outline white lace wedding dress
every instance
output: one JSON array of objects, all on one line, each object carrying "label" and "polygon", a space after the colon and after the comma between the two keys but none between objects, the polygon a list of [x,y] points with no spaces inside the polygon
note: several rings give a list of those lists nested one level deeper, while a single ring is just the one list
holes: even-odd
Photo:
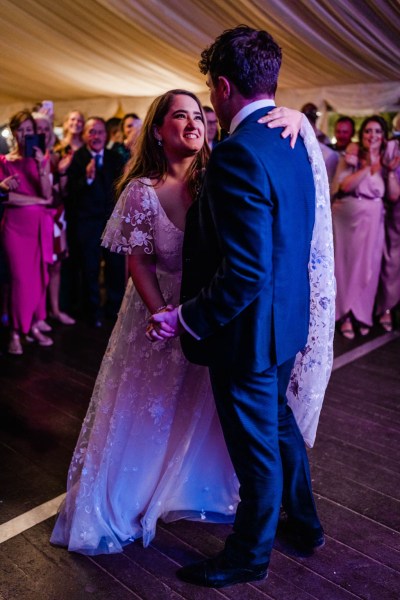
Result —
[{"label": "white lace wedding dress", "polygon": [[[148,314],[130,279],[123,303],[106,351],[68,473],[67,493],[51,538],[51,542],[85,554],[113,553],[121,551],[124,545],[142,536],[145,547],[154,536],[158,517],[167,521],[183,518],[232,522],[238,500],[238,484],[225,445],[216,412],[206,368],[188,363],[181,352],[179,339],[151,344],[144,336]],[[326,171],[316,137],[304,118],[301,133],[308,151],[316,187],[316,213],[309,267],[311,289],[310,326],[306,349],[297,355],[288,390],[288,398],[306,443],[313,446],[320,411],[332,364],[332,344],[334,329],[334,298],[333,253],[329,193]],[[177,305],[179,298],[183,233],[168,220],[148,179],[129,183],[121,196],[105,231],[103,245],[126,255],[135,252],[156,253],[157,273],[165,302]]]},{"label": "white lace wedding dress", "polygon": [[[226,449],[215,408],[207,369],[187,362],[181,351],[179,339],[151,344],[144,336],[149,314],[130,280],[96,382],[93,394],[68,473],[67,494],[51,537],[51,542],[85,554],[112,553],[121,551],[123,546],[141,536],[146,546],[154,536],[157,519],[172,520],[185,517],[218,521],[232,521],[238,500],[238,483]],[[179,300],[183,233],[169,221],[149,180],[131,182],[121,196],[103,237],[103,245],[127,254],[135,252],[155,253],[157,257],[157,273],[165,302],[176,305]]]}]

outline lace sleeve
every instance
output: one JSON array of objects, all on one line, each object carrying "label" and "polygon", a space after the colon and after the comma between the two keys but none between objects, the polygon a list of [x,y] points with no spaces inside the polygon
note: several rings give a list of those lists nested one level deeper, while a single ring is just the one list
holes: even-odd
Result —
[{"label": "lace sleeve", "polygon": [[102,238],[102,246],[109,249],[113,252],[129,255],[136,254],[154,254],[154,220],[157,210],[157,205],[154,199],[154,191],[149,180],[132,180],[121,194],[103,233]]},{"label": "lace sleeve", "polygon": [[315,219],[310,252],[309,270],[310,288],[310,317],[308,337],[306,346],[296,357],[287,392],[288,400],[306,444],[311,448],[314,443],[320,413],[333,362],[333,342],[335,322],[335,289],[333,243],[329,188],[327,174],[319,144],[307,119],[303,117],[301,132],[307,151],[312,169],[316,192]]}]

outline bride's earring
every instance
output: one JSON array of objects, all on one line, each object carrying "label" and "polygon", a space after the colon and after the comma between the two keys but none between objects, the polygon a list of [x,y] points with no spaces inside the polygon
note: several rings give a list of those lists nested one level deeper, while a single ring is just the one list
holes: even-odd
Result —
[{"label": "bride's earring", "polygon": [[156,140],[158,146],[162,147],[162,139],[158,130],[155,126],[153,129],[153,134]]}]

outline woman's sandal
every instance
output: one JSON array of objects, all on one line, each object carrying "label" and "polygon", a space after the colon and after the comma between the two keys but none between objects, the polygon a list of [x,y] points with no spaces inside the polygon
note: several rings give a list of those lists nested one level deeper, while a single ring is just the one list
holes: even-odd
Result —
[{"label": "woman's sandal", "polygon": [[20,338],[17,334],[12,334],[9,343],[8,348],[8,352],[9,354],[18,355],[22,355],[23,351],[21,343]]},{"label": "woman's sandal", "polygon": [[37,326],[33,326],[31,329],[30,333],[26,338],[27,342],[32,342],[36,341],[40,346],[49,347],[47,346],[52,346],[54,343],[53,339],[45,335],[41,332]]},{"label": "woman's sandal", "polygon": [[340,331],[343,336],[347,339],[352,340],[355,338],[355,334],[352,323],[350,319],[345,319],[340,326]]},{"label": "woman's sandal", "polygon": [[76,324],[76,320],[70,316],[66,313],[60,311],[58,314],[51,314],[51,318],[58,321],[62,324],[67,325],[72,325]]},{"label": "woman's sandal", "polygon": [[361,336],[367,336],[370,332],[370,327],[364,325],[360,325],[362,326],[359,326],[359,332]]},{"label": "woman's sandal", "polygon": [[391,312],[390,310],[386,310],[381,317],[380,316],[379,322],[383,329],[387,332],[392,332],[393,330],[393,325]]},{"label": "woman's sandal", "polygon": [[35,325],[39,330],[40,332],[45,333],[52,331],[52,327],[44,320],[40,320],[42,321],[37,321]]}]

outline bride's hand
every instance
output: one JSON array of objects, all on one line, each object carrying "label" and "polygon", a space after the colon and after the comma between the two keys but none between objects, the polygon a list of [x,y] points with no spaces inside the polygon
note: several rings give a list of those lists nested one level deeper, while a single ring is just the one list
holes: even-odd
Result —
[{"label": "bride's hand", "polygon": [[294,148],[300,130],[303,117],[303,113],[294,109],[290,109],[285,107],[277,107],[272,110],[258,120],[258,123],[264,123],[271,128],[282,127],[284,128],[280,136],[284,139],[291,135],[290,147]]},{"label": "bride's hand", "polygon": [[[168,323],[163,314],[173,312],[175,307],[173,305],[169,304],[164,306],[159,309],[150,317],[146,330],[145,335],[148,340],[152,342],[165,340],[175,336],[176,334],[174,328]],[[160,315],[159,319],[156,318]]]}]

